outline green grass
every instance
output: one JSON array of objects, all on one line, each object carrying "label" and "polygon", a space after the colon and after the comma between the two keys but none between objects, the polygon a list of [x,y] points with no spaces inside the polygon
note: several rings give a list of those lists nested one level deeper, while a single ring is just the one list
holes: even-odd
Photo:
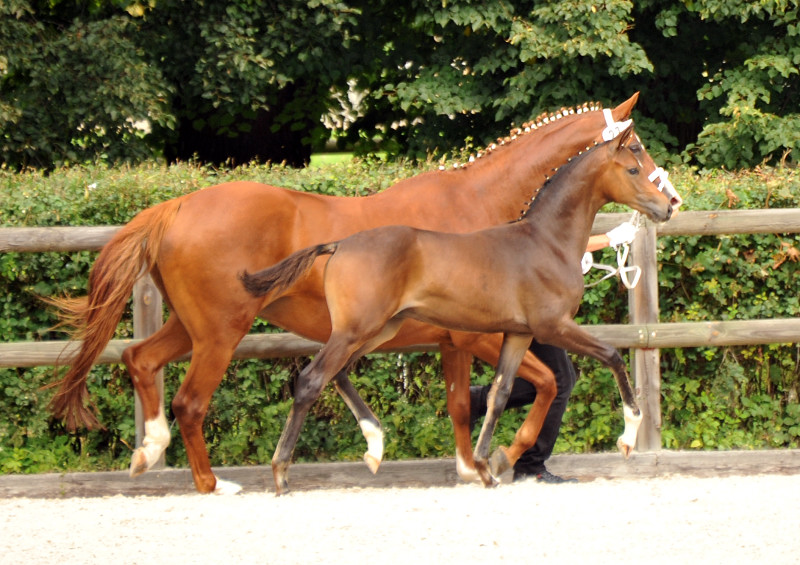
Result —
[{"label": "green grass", "polygon": [[313,168],[322,167],[328,165],[349,161],[353,159],[353,154],[348,152],[339,152],[335,153],[322,153],[311,155],[310,167]]}]

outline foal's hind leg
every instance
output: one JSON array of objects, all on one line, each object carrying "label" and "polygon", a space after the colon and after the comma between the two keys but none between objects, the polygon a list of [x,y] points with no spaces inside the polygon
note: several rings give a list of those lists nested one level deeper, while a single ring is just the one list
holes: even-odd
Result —
[{"label": "foal's hind leg", "polygon": [[128,370],[141,402],[145,431],[142,443],[132,454],[130,469],[130,476],[135,477],[150,469],[158,460],[170,442],[170,434],[163,408],[163,400],[157,389],[155,378],[158,371],[168,362],[191,350],[191,340],[177,317],[173,315],[167,321],[157,332],[142,342],[128,348],[123,352],[122,359]]},{"label": "foal's hind leg", "polygon": [[328,341],[312,361],[296,379],[294,401],[272,460],[272,467],[277,495],[288,493],[288,468],[305,418],[312,404],[316,401],[325,385],[335,376],[357,359],[393,337],[399,330],[402,320],[390,320],[373,338],[366,340],[353,333],[346,334],[334,330]]},{"label": "foal's hind leg", "polygon": [[288,492],[288,470],[293,452],[295,447],[306,416],[310,408],[318,398],[323,388],[337,373],[341,373],[352,355],[353,348],[348,348],[337,342],[333,334],[330,339],[310,363],[303,370],[297,378],[295,384],[294,400],[272,459],[272,468],[277,496]]},{"label": "foal's hind leg", "polygon": [[348,377],[348,369],[346,368],[338,372],[334,378],[334,384],[338,392],[358,422],[369,447],[364,455],[364,460],[371,472],[376,473],[382,460],[383,450],[383,440],[384,436],[381,424],[377,417],[360,396]]}]

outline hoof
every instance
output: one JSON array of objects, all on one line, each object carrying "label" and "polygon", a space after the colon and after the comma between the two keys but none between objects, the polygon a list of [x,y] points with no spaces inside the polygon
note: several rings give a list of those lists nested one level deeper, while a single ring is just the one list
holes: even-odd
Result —
[{"label": "hoof", "polygon": [[625,443],[621,438],[617,442],[617,446],[620,452],[621,452],[625,459],[629,458],[633,451],[634,447]]},{"label": "hoof", "polygon": [[476,468],[467,464],[461,456],[457,454],[456,460],[457,468],[457,474],[461,480],[467,483],[472,483],[481,481],[481,478]]},{"label": "hoof", "polygon": [[283,495],[289,493],[288,476],[288,463],[273,463],[272,465],[274,482],[277,496]]},{"label": "hoof", "polygon": [[491,474],[495,477],[499,477],[511,468],[511,464],[505,452],[504,448],[500,447],[494,451],[490,458],[489,463]]},{"label": "hoof", "polygon": [[375,457],[368,453],[364,453],[364,460],[372,474],[376,474],[381,463],[381,460]]},{"label": "hoof", "polygon": [[131,459],[131,463],[129,471],[129,477],[134,478],[140,476],[149,469],[146,454],[140,447],[134,451]]},{"label": "hoof", "polygon": [[222,480],[216,477],[216,485],[213,494],[227,496],[238,494],[242,489],[241,485],[230,481]]},{"label": "hoof", "polygon": [[492,475],[487,464],[488,463],[484,460],[479,461],[477,459],[475,462],[476,469],[480,477],[481,481],[486,488],[490,488],[495,487],[498,483],[496,479]]}]

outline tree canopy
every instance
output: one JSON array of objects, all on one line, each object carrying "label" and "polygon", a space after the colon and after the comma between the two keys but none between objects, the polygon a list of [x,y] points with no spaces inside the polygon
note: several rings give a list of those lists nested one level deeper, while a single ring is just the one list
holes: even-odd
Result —
[{"label": "tree canopy", "polygon": [[[767,160],[796,159],[800,144],[800,31],[797,0],[640,0],[537,0],[406,0],[308,0],[205,2],[197,0],[4,0],[0,5],[0,154],[6,166],[16,168],[52,166],[99,159],[136,161],[148,157],[242,163],[255,158],[299,165],[332,136],[341,143],[365,152],[374,149],[420,156],[483,144],[544,111],[594,100],[613,106],[636,91],[642,92],[635,116],[651,150],[706,167],[744,168]],[[348,114],[330,130],[320,120],[332,114]]]}]

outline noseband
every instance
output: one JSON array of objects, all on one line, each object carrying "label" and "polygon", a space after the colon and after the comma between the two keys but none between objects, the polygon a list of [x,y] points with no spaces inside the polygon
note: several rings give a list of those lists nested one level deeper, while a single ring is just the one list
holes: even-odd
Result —
[{"label": "noseband", "polygon": [[[641,274],[641,269],[638,265],[626,266],[630,244],[626,242],[616,246],[617,258],[617,267],[594,262],[592,252],[586,252],[581,262],[582,271],[585,275],[592,267],[608,272],[602,278],[592,283],[583,285],[587,288],[594,286],[607,279],[619,274],[622,282],[626,288],[631,289],[637,285]],[[658,190],[666,195],[672,205],[674,201],[673,208],[677,209],[683,201],[668,178],[668,172],[658,166],[648,177],[649,181],[655,183]],[[614,122],[611,110],[604,108],[603,113],[606,122],[606,126],[601,135],[606,142],[615,138],[631,125],[632,120],[621,122]],[[640,220],[640,215],[639,211],[634,211],[629,223],[638,228]],[[642,168],[642,164],[637,158],[638,165]],[[641,142],[637,135],[637,141]]]}]

